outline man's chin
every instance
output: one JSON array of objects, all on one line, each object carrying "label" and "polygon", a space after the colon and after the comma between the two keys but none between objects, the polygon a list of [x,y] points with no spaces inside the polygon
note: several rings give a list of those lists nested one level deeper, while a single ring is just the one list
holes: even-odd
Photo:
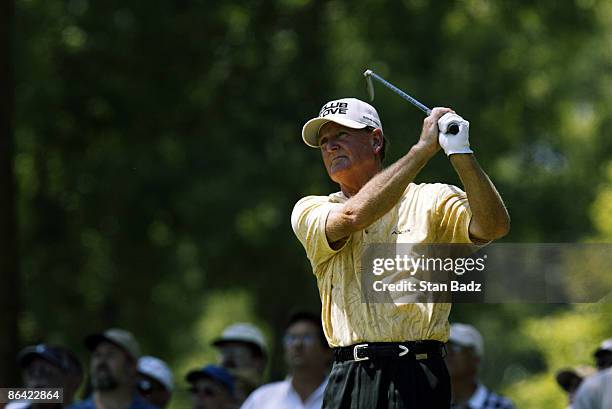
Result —
[{"label": "man's chin", "polygon": [[336,166],[338,167],[333,167],[328,170],[328,174],[331,180],[335,182],[336,183],[341,184],[346,177],[348,173],[349,167],[347,166]]}]

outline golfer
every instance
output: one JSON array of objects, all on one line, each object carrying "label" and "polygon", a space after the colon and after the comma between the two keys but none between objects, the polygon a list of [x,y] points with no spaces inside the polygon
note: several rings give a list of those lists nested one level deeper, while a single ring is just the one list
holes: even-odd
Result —
[{"label": "golfer", "polygon": [[[509,231],[509,215],[497,190],[477,162],[469,144],[469,123],[448,108],[435,108],[424,121],[419,140],[404,156],[389,166],[383,169],[386,142],[378,112],[370,105],[353,97],[329,102],[322,107],[318,117],[310,120],[303,127],[302,138],[308,146],[320,149],[324,165],[331,180],[339,185],[341,191],[325,196],[307,196],[295,204],[291,219],[293,230],[304,247],[316,277],[322,303],[322,322],[327,341],[334,350],[334,363],[324,398],[323,408],[379,409],[394,408],[428,409],[449,408],[451,400],[450,379],[443,357],[444,345],[448,337],[450,304],[446,303],[362,303],[360,280],[361,256],[366,245],[373,243],[470,243],[483,244],[502,237]],[[414,177],[442,147],[461,180],[465,190],[446,184],[413,184]],[[446,133],[452,122],[460,127],[457,134]]]}]

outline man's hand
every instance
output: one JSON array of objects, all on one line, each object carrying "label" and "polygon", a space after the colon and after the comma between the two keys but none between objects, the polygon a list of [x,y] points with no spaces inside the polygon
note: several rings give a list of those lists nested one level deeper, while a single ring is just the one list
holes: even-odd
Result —
[{"label": "man's hand", "polygon": [[[459,154],[473,153],[469,145],[469,122],[464,119],[460,116],[454,113],[448,113],[439,118],[438,125],[440,131],[439,136],[439,143],[447,156],[454,154]],[[459,130],[458,134],[453,134],[447,133],[452,123],[458,126]]]},{"label": "man's hand", "polygon": [[437,107],[432,110],[429,116],[424,119],[422,131],[418,142],[416,146],[429,152],[433,157],[433,154],[437,153],[440,148],[439,140],[439,131],[438,122],[441,117],[448,113],[455,113],[449,108],[445,108]]}]

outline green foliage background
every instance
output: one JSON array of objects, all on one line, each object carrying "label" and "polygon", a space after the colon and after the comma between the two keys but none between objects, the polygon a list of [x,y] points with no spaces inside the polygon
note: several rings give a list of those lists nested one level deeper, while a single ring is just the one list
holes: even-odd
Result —
[{"label": "green foliage background", "polygon": [[[307,149],[300,141],[300,127],[328,100],[343,96],[365,97],[362,70],[370,67],[430,106],[451,106],[471,122],[471,140],[479,159],[502,193],[514,220],[508,242],[612,241],[612,3],[603,0],[541,1],[466,0],[462,1],[288,0],[229,1],[143,0],[16,0],[16,170],[19,186],[19,220],[25,308],[20,318],[23,340],[66,343],[87,357],[80,341],[85,334],[112,326],[126,327],[136,333],[145,351],[168,360],[180,382],[187,369],[216,359],[208,343],[229,323],[248,319],[260,324],[272,340],[278,340],[288,311],[302,307],[319,309],[316,286],[299,243],[293,236],[288,219],[293,205],[303,195],[333,191],[316,151]],[[611,335],[609,305],[510,305],[456,305],[451,318],[479,325],[487,339],[487,358],[482,372],[485,382],[509,394],[522,407],[564,407],[565,401],[552,376],[559,367],[591,362],[591,353],[600,340]],[[391,141],[390,161],[400,156],[417,140],[423,115],[386,90],[379,89],[376,103]],[[419,181],[459,182],[443,155],[436,157],[419,176]],[[283,375],[281,350],[276,346],[269,376],[277,379]],[[185,395],[180,393],[172,408],[182,407]]]}]

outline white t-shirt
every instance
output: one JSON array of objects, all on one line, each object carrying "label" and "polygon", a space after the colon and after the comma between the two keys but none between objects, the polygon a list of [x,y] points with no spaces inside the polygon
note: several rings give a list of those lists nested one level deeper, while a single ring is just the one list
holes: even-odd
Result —
[{"label": "white t-shirt", "polygon": [[298,394],[292,386],[292,378],[288,378],[284,381],[271,383],[260,387],[251,393],[240,409],[321,409],[323,401],[323,395],[328,379],[326,378],[320,386],[303,402]]}]

